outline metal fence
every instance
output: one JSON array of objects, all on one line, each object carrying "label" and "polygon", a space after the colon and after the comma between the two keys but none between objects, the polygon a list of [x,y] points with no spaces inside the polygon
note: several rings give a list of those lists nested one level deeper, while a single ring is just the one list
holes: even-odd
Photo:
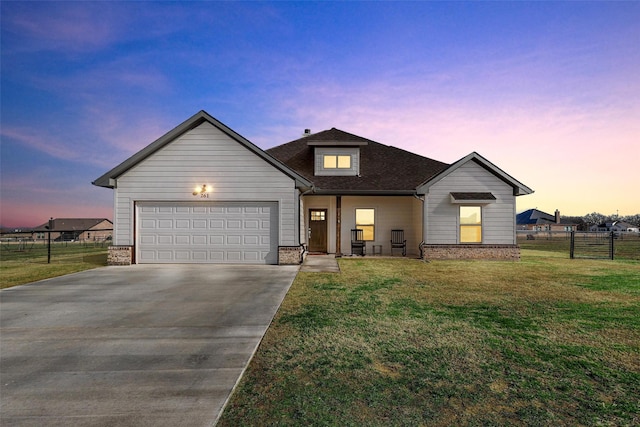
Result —
[{"label": "metal fence", "polygon": [[[77,239],[83,230],[55,230],[51,232],[47,230],[35,232],[30,231],[6,233],[0,236],[0,261],[15,261],[27,263],[51,263],[53,259],[57,261],[66,261],[75,262],[79,261],[92,262],[106,258],[107,249],[112,243],[111,238]],[[76,239],[52,239],[51,233],[61,236],[75,235]],[[112,231],[110,228],[99,231]]]},{"label": "metal fence", "polygon": [[571,259],[579,258],[602,259],[609,259],[613,260],[615,257],[615,233],[611,232],[571,232],[570,255]]},{"label": "metal fence", "polygon": [[573,259],[617,259],[640,260],[640,233],[625,232],[621,233],[601,232],[587,232],[543,231],[519,230],[517,234],[519,246],[523,249],[541,250],[564,253]]}]

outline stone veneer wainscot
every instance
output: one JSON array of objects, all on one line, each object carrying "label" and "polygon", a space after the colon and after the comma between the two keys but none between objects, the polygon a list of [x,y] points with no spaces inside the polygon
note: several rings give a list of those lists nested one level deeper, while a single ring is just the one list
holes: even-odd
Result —
[{"label": "stone veneer wainscot", "polygon": [[302,263],[304,250],[303,246],[280,246],[278,249],[278,265],[297,265]]},{"label": "stone veneer wainscot", "polygon": [[520,249],[518,245],[464,245],[428,244],[423,244],[421,247],[424,260],[468,260],[472,259],[493,260],[520,261]]},{"label": "stone veneer wainscot", "polygon": [[132,246],[109,246],[108,248],[107,265],[132,265]]}]

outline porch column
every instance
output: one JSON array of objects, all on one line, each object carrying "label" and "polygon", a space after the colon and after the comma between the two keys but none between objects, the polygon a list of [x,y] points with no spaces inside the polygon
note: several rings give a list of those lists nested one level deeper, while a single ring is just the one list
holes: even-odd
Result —
[{"label": "porch column", "polygon": [[336,198],[336,252],[335,257],[338,258],[342,257],[341,248],[341,196],[337,195]]}]

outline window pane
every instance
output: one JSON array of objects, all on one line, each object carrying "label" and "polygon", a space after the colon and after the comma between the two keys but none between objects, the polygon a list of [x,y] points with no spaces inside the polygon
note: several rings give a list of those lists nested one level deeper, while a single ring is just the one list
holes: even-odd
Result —
[{"label": "window pane", "polygon": [[337,156],[333,155],[324,155],[324,161],[323,159],[325,169],[335,169],[337,166]]},{"label": "window pane", "polygon": [[368,226],[366,225],[364,226],[361,225],[356,227],[363,230],[363,240],[368,241],[373,241],[374,239],[374,226],[372,225]]},{"label": "window pane", "polygon": [[460,206],[460,224],[478,225],[481,224],[481,208],[478,206]]},{"label": "window pane", "polygon": [[481,226],[460,226],[460,243],[482,243],[482,230]]},{"label": "window pane", "polygon": [[356,209],[356,225],[364,224],[367,225],[372,225],[375,223],[374,218],[374,209]]},{"label": "window pane", "polygon": [[367,241],[373,241],[375,238],[375,209],[356,209],[356,228],[363,230],[363,239]]},{"label": "window pane", "polygon": [[341,155],[336,157],[338,157],[337,164],[338,162],[338,168],[347,168],[347,169],[351,168],[351,156],[349,155]]}]

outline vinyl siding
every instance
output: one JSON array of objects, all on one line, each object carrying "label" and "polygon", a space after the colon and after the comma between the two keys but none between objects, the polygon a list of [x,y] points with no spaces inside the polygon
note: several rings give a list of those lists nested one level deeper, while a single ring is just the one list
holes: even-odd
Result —
[{"label": "vinyl siding", "polygon": [[429,192],[426,196],[425,214],[425,241],[429,244],[457,244],[459,240],[459,205],[451,203],[449,192],[491,192],[496,198],[496,202],[482,206],[483,244],[515,244],[515,198],[512,187],[504,182],[475,162],[469,161],[441,180],[430,187]]},{"label": "vinyl siding", "polygon": [[114,212],[115,224],[114,243],[118,245],[134,245],[134,201],[196,201],[199,197],[191,195],[195,186],[205,184],[214,188],[202,202],[229,201],[248,201],[277,202],[279,214],[279,245],[298,245],[297,200],[294,180],[287,176],[209,123],[204,123],[170,143],[117,178],[117,187],[115,191]]}]

